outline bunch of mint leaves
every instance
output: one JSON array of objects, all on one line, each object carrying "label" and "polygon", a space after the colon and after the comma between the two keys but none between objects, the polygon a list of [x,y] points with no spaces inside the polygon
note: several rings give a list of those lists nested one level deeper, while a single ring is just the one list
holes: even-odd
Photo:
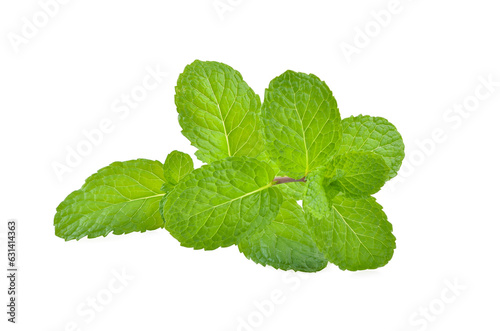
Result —
[{"label": "bunch of mint leaves", "polygon": [[105,236],[110,233],[123,234],[164,228],[185,247],[209,250],[236,245],[246,257],[258,263],[279,269],[312,272],[320,271],[330,262],[345,270],[374,269],[385,265],[392,258],[395,247],[395,238],[385,213],[372,195],[380,190],[384,183],[396,175],[404,157],[404,143],[396,128],[383,117],[360,116],[341,119],[335,98],[327,85],[314,75],[288,71],[272,80],[266,91],[263,103],[238,72],[223,63],[196,61],[186,67],[177,82],[175,100],[183,135],[197,148],[195,155],[206,164],[195,170],[190,155],[177,151],[171,152],[163,162],[141,159],[113,163],[89,177],[81,189],[73,192],[58,206],[54,222],[56,235],[67,240]]}]

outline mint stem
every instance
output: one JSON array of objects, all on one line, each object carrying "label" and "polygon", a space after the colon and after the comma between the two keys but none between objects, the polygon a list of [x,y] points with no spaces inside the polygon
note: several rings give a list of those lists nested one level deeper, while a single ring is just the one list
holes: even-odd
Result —
[{"label": "mint stem", "polygon": [[284,183],[297,182],[306,182],[305,177],[304,177],[300,179],[295,179],[288,177],[275,177],[273,181],[275,184],[275,185]]}]

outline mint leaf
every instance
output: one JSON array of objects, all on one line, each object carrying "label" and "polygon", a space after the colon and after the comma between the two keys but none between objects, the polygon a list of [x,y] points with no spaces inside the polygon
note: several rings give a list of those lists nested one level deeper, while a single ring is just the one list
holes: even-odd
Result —
[{"label": "mint leaf", "polygon": [[[293,198],[285,196],[277,216],[273,221],[262,229],[254,233],[240,242],[238,246],[240,251],[249,259],[264,266],[269,265],[277,269],[310,272],[315,272],[324,268],[327,263],[322,253],[319,251],[311,237],[305,219],[303,209],[297,204]],[[277,186],[287,186],[283,184]]]},{"label": "mint leaf", "polygon": [[343,194],[338,194],[329,200],[325,191],[322,186],[323,178],[319,175],[314,175],[308,181],[308,189],[304,203],[304,207],[309,227],[312,231],[312,235],[318,247],[328,260],[337,265],[340,269],[354,271],[358,270],[373,269],[383,266],[392,258],[395,247],[395,238],[392,234],[392,225],[387,221],[387,217],[380,206],[373,197],[355,198],[348,197]]},{"label": "mint leaf", "polygon": [[396,176],[404,158],[404,144],[401,136],[395,127],[384,118],[358,115],[360,116],[346,118],[342,120],[342,142],[337,154],[342,154],[354,151],[366,151],[373,152],[383,157],[390,169],[389,174],[389,179]]},{"label": "mint leaf", "polygon": [[303,200],[306,190],[306,183],[304,182],[291,182],[282,185],[278,185],[279,189],[281,189],[282,192],[291,197],[295,200]]},{"label": "mint leaf", "polygon": [[333,208],[333,218],[334,232],[333,245],[330,249],[328,254],[333,263],[337,264],[339,268],[353,271],[357,270],[372,269],[384,266],[392,258],[395,247],[395,238],[392,234],[392,225],[387,221],[387,217],[380,206],[372,196],[364,199],[354,199],[339,195],[331,201]]},{"label": "mint leaf", "polygon": [[[303,205],[308,225],[311,230],[311,234],[313,238],[322,252],[322,245],[319,243],[329,240],[329,237],[324,237],[324,233],[331,231],[328,223],[317,222],[317,220],[327,219],[330,218],[332,211],[329,199],[331,196],[327,194],[325,187],[328,187],[328,179],[324,177],[325,169],[321,168],[307,175],[306,187],[306,191],[303,202]],[[339,192],[334,192],[333,196],[334,196]]]},{"label": "mint leaf", "polygon": [[331,178],[331,188],[335,190],[340,191],[352,196],[364,196],[373,194],[379,191],[380,189],[388,179],[388,175],[390,170],[385,161],[382,157],[372,152],[351,152],[344,154],[335,156],[331,165],[331,170],[324,175]]},{"label": "mint leaf", "polygon": [[164,164],[164,174],[166,182],[162,188],[163,192],[168,192],[174,187],[178,184],[183,177],[191,172],[194,168],[193,161],[189,155],[185,153],[174,150],[168,155]]},{"label": "mint leaf", "polygon": [[163,206],[165,202],[168,195],[172,190],[180,181],[183,178],[194,170],[193,160],[188,154],[173,150],[167,157],[163,167],[165,179],[166,181],[161,188],[163,192],[167,193],[161,200],[159,206],[159,211],[162,218],[165,223],[163,215]]},{"label": "mint leaf", "polygon": [[274,171],[265,163],[253,158],[243,157],[231,157],[203,166],[184,177],[168,196],[163,206],[163,214],[166,221],[165,227],[183,246],[209,250],[236,244],[243,238],[262,227],[270,223],[277,215],[282,201],[281,193],[277,188],[273,187]]},{"label": "mint leaf", "polygon": [[197,60],[186,67],[184,71],[179,77],[176,88],[175,100],[183,135],[199,150],[194,154],[202,161],[208,163],[231,156],[247,156],[256,157],[262,152],[263,144],[259,129],[258,113],[261,105],[260,99],[243,80],[241,74],[227,65],[216,62],[203,62]]},{"label": "mint leaf", "polygon": [[123,162],[115,162],[108,166],[101,169],[95,174],[88,178],[82,188],[73,192],[58,206],[54,221],[56,235],[66,240],[79,239],[84,237],[93,238],[100,236],[105,236],[111,232],[115,234],[124,234],[136,231],[141,232],[148,230],[153,230],[163,226],[163,222],[158,209],[160,199],[165,194],[161,191],[161,187],[164,182],[163,166],[160,162],[142,159]]},{"label": "mint leaf", "polygon": [[290,71],[286,72],[272,80],[266,92],[262,110],[262,119],[264,126],[265,139],[269,150],[269,156],[273,158],[285,175],[298,179],[306,175],[311,171],[322,165],[331,158],[340,139],[340,117],[336,101],[327,85],[316,76]]}]

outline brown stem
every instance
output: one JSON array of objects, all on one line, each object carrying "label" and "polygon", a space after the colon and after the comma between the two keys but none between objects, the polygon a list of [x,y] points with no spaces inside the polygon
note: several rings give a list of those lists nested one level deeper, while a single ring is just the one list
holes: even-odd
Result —
[{"label": "brown stem", "polygon": [[306,182],[306,181],[305,177],[304,177],[300,179],[295,179],[288,177],[275,177],[273,181],[275,184],[279,184],[293,182]]}]

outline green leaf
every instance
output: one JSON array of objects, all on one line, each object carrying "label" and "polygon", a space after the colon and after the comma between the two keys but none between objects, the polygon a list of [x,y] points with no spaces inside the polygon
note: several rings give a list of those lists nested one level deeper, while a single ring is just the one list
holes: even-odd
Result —
[{"label": "green leaf", "polygon": [[326,163],[333,155],[341,137],[340,117],[336,101],[327,85],[316,76],[288,71],[272,80],[269,87],[266,91],[265,98],[262,109],[262,121],[264,125],[265,138],[270,157],[277,163],[280,169],[285,175],[298,179],[303,177],[316,168]]},{"label": "green leaf", "polygon": [[[332,211],[329,201],[329,196],[325,190],[328,179],[324,177],[325,171],[324,167],[317,170],[309,174],[306,179],[306,193],[304,197],[303,204],[304,209],[309,228],[311,229],[311,235],[318,245],[318,241],[324,241],[323,234],[324,231],[329,231],[328,224],[322,224],[326,228],[318,228],[316,222],[311,222],[311,220],[329,218]],[[322,244],[317,246],[322,250]]]},{"label": "green leaf", "polygon": [[168,196],[163,207],[163,212],[166,223],[165,227],[183,246],[209,250],[236,244],[243,238],[269,223],[277,216],[282,199],[281,193],[277,188],[273,187],[274,171],[265,163],[253,158],[243,157],[229,157],[229,158],[211,163],[195,170],[185,177],[181,181]]},{"label": "green leaf", "polygon": [[396,247],[395,242],[396,238],[392,235],[392,225],[387,221],[387,217],[382,208],[372,196],[364,199],[355,199],[339,195],[331,201],[333,208],[334,244],[329,251],[332,262],[336,264],[342,269],[354,270],[374,269],[386,265],[392,257]]},{"label": "green leaf", "polygon": [[289,182],[291,183],[286,183],[278,185],[282,192],[290,196],[296,200],[303,200],[306,190],[306,183],[304,182]]},{"label": "green leaf", "polygon": [[263,151],[263,140],[260,135],[258,115],[261,103],[260,99],[244,81],[240,73],[227,65],[216,62],[203,62],[197,60],[186,67],[184,71],[179,77],[176,88],[175,101],[183,134],[199,150],[194,154],[202,161],[208,163],[231,156],[245,156],[256,157]]},{"label": "green leaf", "polygon": [[372,152],[350,152],[345,154],[335,156],[331,165],[331,171],[327,172],[326,176],[331,178],[331,185],[334,190],[340,191],[352,196],[365,196],[373,194],[379,191],[380,189],[388,179],[388,175],[390,170],[385,161],[382,157]]},{"label": "green leaf", "polygon": [[173,187],[168,186],[168,188],[167,189],[166,185],[165,183],[162,187],[162,191],[166,192],[166,193],[161,199],[159,203],[159,212],[161,216],[163,224],[163,226],[166,222],[164,215],[163,208],[165,204],[167,198],[170,192],[172,191]]},{"label": "green leaf", "polygon": [[312,236],[320,250],[329,261],[337,265],[340,269],[354,271],[358,270],[373,269],[384,266],[392,258],[395,247],[395,238],[392,233],[392,225],[387,221],[387,217],[378,203],[373,197],[359,198],[351,198],[339,193],[331,199],[328,199],[322,185],[322,175],[311,176],[308,182],[308,189],[304,203],[304,207],[309,228],[312,229]]},{"label": "green leaf", "polygon": [[[249,259],[264,266],[269,265],[277,269],[310,272],[315,272],[323,269],[328,264],[323,255],[319,250],[311,237],[305,219],[303,210],[296,202],[293,198],[284,196],[284,201],[280,208],[278,215],[270,224],[241,241],[238,246],[240,251]],[[277,186],[284,186],[284,183]]]},{"label": "green leaf", "polygon": [[159,201],[165,195],[160,189],[165,180],[163,172],[163,166],[161,162],[142,159],[123,162],[116,162],[99,170],[96,174],[89,177],[81,189],[73,192],[58,206],[54,221],[56,235],[66,240],[79,239],[83,237],[94,238],[100,236],[105,236],[111,232],[115,234],[124,234],[132,232],[143,232],[147,230],[153,230],[163,226],[163,222],[159,210]]},{"label": "green leaf", "polygon": [[194,168],[193,161],[189,155],[185,153],[174,150],[168,155],[164,164],[164,174],[166,182],[162,188],[163,191],[168,193],[174,187],[179,183],[182,178],[191,172]]},{"label": "green leaf", "polygon": [[383,157],[390,169],[389,174],[389,179],[396,176],[404,158],[404,144],[401,136],[395,127],[384,118],[358,115],[357,117],[350,117],[342,120],[342,142],[337,154],[342,154],[354,151],[366,151],[373,152]]}]

